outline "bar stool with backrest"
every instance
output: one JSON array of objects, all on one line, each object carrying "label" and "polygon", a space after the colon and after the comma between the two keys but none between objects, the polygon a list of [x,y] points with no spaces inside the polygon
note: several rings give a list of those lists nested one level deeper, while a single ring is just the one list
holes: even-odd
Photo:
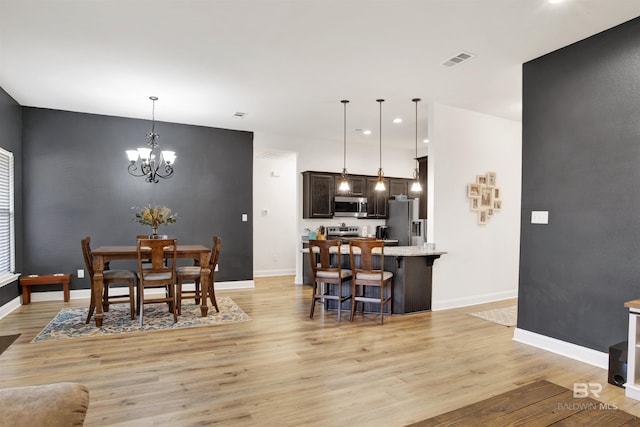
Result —
[{"label": "bar stool with backrest", "polygon": [[[138,272],[139,276],[138,285],[140,326],[142,327],[143,321],[144,304],[151,303],[167,303],[169,307],[169,311],[173,314],[174,322],[177,322],[177,317],[175,305],[176,264],[177,254],[177,239],[138,239],[137,244]],[[164,296],[159,296],[155,295],[146,297],[144,292],[145,288],[157,288],[160,287],[164,289]],[[149,259],[151,265],[146,267],[142,265]]]},{"label": "bar stool with backrest", "polygon": [[[380,240],[355,240],[350,243],[350,259],[353,277],[352,282],[352,292],[351,314],[350,318],[352,322],[358,304],[359,302],[364,313],[364,303],[376,303],[380,305],[380,324],[383,324],[384,312],[385,305],[388,305],[388,313],[392,314],[393,278],[393,272],[384,271],[384,242]],[[373,268],[373,259],[376,254],[380,254],[380,269]],[[357,268],[356,255],[360,255],[360,267]],[[375,296],[376,292],[372,292],[372,288],[377,288],[379,291],[379,296]]]},{"label": "bar stool with backrest", "polygon": [[[310,312],[310,318],[313,318],[315,306],[317,300],[333,300],[337,301],[337,320],[340,321],[341,317],[341,307],[343,302],[350,299],[352,295],[342,296],[342,284],[352,279],[352,273],[350,269],[341,269],[341,242],[338,240],[309,240],[309,255],[313,280],[313,293]],[[335,285],[336,289],[335,293],[330,293],[328,288],[331,284]],[[331,262],[332,254],[335,261]],[[327,289],[323,288],[327,285]]]},{"label": "bar stool with backrest", "polygon": [[[201,294],[200,288],[201,268],[198,264],[193,266],[182,266],[177,268],[177,278],[176,293],[178,314],[181,314],[181,306],[183,298],[195,299],[196,304],[200,304]],[[209,273],[208,294],[213,305],[218,313],[219,311],[215,295],[214,285],[215,281],[215,270],[218,262],[221,246],[221,238],[218,236],[213,236],[213,242],[211,254],[210,254],[208,267],[210,271]],[[183,290],[183,284],[185,280],[194,280],[194,291],[187,290]]]},{"label": "bar stool with backrest", "polygon": [[[104,289],[102,299],[103,311],[108,313],[110,304],[122,303],[129,299],[132,320],[134,319],[136,310],[135,303],[136,300],[134,290],[136,282],[136,272],[129,270],[110,270],[106,265],[103,274]],[[81,244],[84,261],[91,281],[91,297],[89,310],[86,322],[88,324],[95,310],[95,304],[93,284],[93,278],[94,274],[93,265],[93,258],[90,245],[92,239],[88,236],[81,240]],[[127,295],[109,295],[109,288],[116,284],[127,284],[129,289]]]}]

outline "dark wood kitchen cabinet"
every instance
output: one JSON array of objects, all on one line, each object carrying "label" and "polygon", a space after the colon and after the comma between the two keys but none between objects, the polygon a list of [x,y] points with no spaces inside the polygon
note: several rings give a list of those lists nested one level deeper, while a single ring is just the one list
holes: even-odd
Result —
[{"label": "dark wood kitchen cabinet", "polygon": [[335,185],[335,174],[318,172],[303,172],[303,218],[333,218],[333,204]]},{"label": "dark wood kitchen cabinet", "polygon": [[366,197],[366,193],[367,189],[366,184],[366,176],[351,175],[347,175],[347,180],[351,189],[347,192],[343,192],[339,191],[339,187],[341,182],[341,174],[334,175],[335,187],[335,196],[342,196]]},{"label": "dark wood kitchen cabinet", "polygon": [[419,194],[419,219],[427,219],[428,215],[428,200],[427,202],[428,194],[428,181],[427,177],[428,171],[428,156],[418,158],[419,170],[419,180],[422,186],[422,190]]},{"label": "dark wood kitchen cabinet", "polygon": [[388,203],[390,191],[390,180],[387,178],[384,179],[385,183],[385,191],[380,191],[374,190],[378,179],[375,177],[367,177],[367,218],[372,219],[384,219],[388,217]]},{"label": "dark wood kitchen cabinet", "polygon": [[389,178],[389,197],[393,197],[397,195],[406,195],[410,197],[412,196],[408,191],[410,187],[410,181],[406,179],[398,178]]}]

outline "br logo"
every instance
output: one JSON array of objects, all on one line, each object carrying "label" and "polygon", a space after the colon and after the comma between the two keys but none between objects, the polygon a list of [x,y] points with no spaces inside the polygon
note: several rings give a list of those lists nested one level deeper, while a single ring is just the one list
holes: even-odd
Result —
[{"label": "br logo", "polygon": [[590,392],[595,398],[599,398],[603,387],[600,383],[574,383],[573,388],[573,398],[585,398],[589,397]]}]

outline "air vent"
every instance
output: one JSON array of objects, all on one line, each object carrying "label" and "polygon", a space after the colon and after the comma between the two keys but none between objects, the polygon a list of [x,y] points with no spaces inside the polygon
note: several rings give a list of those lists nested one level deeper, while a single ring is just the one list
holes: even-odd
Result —
[{"label": "air vent", "polygon": [[448,67],[452,67],[460,64],[472,58],[474,55],[471,54],[466,52],[461,52],[455,56],[450,58],[441,64]]},{"label": "air vent", "polygon": [[248,113],[241,112],[238,112],[234,113],[233,117],[240,118],[245,118],[247,114]]}]

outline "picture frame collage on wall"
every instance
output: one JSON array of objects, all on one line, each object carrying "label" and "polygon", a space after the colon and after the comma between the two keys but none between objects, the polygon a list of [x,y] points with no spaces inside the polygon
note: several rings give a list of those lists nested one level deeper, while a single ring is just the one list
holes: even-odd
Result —
[{"label": "picture frame collage on wall", "polygon": [[477,220],[479,225],[486,225],[495,212],[500,211],[502,207],[501,191],[497,184],[497,176],[495,172],[486,172],[485,174],[476,176],[475,182],[467,185],[467,195],[470,201],[470,210],[477,213]]}]

